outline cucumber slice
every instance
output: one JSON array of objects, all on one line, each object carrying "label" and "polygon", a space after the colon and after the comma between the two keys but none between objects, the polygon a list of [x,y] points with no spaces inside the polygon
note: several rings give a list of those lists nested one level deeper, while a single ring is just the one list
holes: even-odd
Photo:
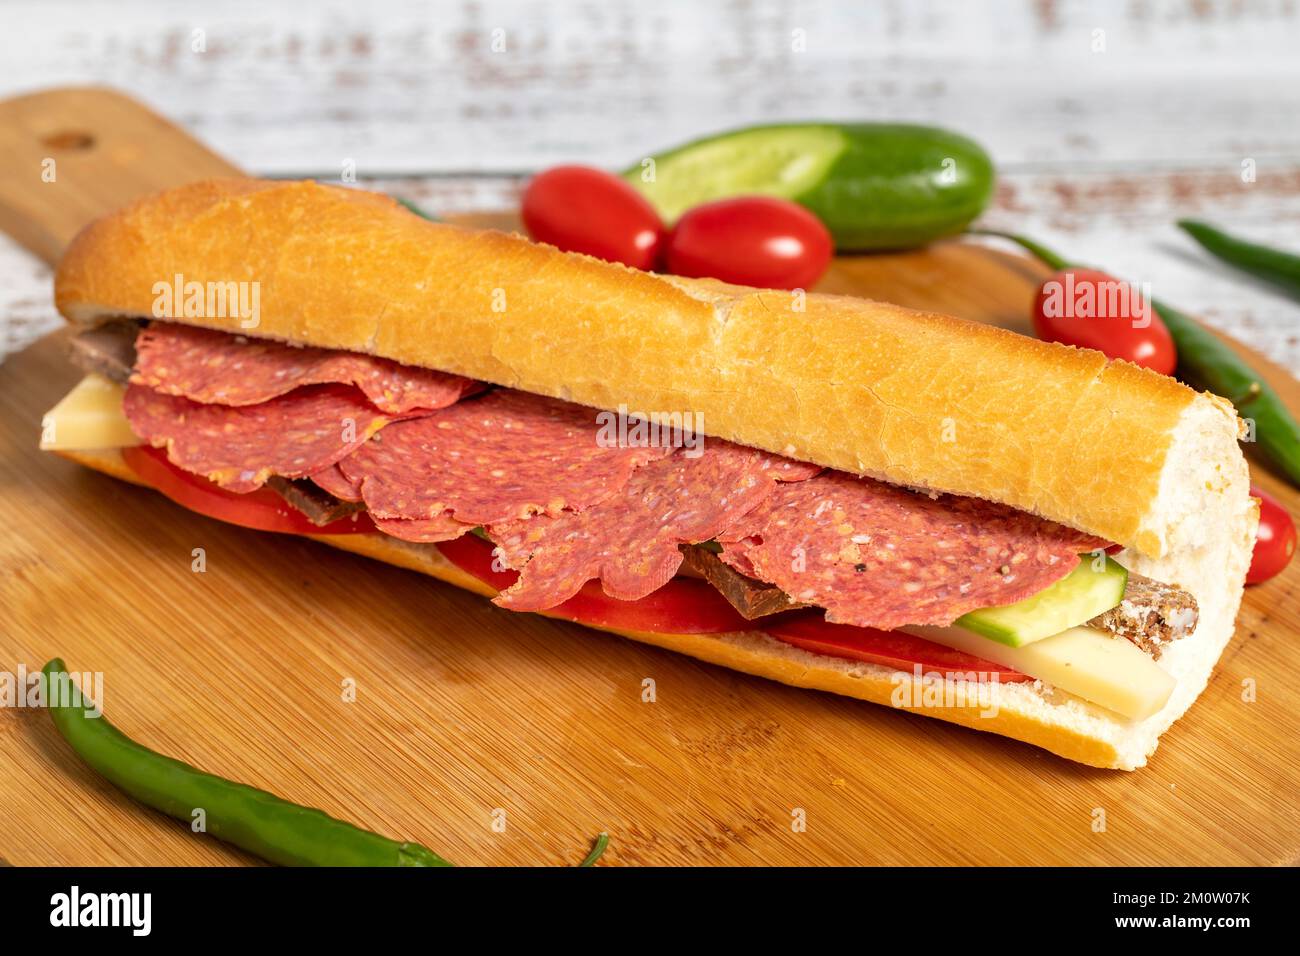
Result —
[{"label": "cucumber slice", "polygon": [[1094,569],[1095,559],[1085,555],[1071,574],[1040,592],[1015,604],[980,609],[964,615],[955,623],[985,637],[1011,647],[1021,647],[1081,625],[1119,604],[1123,598],[1127,582],[1128,571],[1109,557],[1105,557],[1102,569]]},{"label": "cucumber slice", "polygon": [[993,193],[993,165],[983,149],[967,138],[941,129],[904,124],[839,124],[817,123],[753,127],[705,138],[654,156],[654,181],[640,163],[623,173],[627,181],[644,194],[670,225],[688,209],[705,202],[740,195],[770,195],[797,201],[815,213],[826,225],[840,250],[898,249],[915,247],[961,230],[982,211]]},{"label": "cucumber slice", "polygon": [[623,175],[647,197],[668,223],[675,222],[685,211],[701,203],[737,195],[770,195],[789,199],[813,190],[849,146],[847,137],[834,126],[754,127],[701,140],[654,157],[654,181],[644,182],[640,165]]}]

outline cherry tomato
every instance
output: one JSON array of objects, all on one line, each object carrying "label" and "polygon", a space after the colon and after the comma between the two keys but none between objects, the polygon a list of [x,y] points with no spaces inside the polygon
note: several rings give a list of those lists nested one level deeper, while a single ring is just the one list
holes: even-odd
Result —
[{"label": "cherry tomato", "polygon": [[1282,505],[1272,496],[1253,485],[1250,493],[1261,501],[1260,521],[1251,563],[1246,576],[1247,585],[1260,583],[1277,575],[1288,565],[1296,549],[1297,535],[1292,518]]},{"label": "cherry tomato", "polygon": [[570,165],[552,168],[534,177],[525,190],[522,199],[522,220],[531,238],[568,251],[577,252],[644,270],[655,269],[663,245],[665,228],[653,206],[629,184],[613,174],[590,167]]},{"label": "cherry tomato", "polygon": [[815,215],[799,205],[781,198],[756,196],[732,198],[704,204],[687,211],[677,223],[668,240],[666,263],[670,273],[691,277],[711,277],[735,284],[782,289],[808,289],[824,274],[834,250],[830,233]]},{"label": "cherry tomato", "polygon": [[1177,358],[1173,341],[1162,320],[1149,303],[1128,283],[1100,271],[1087,269],[1067,269],[1054,274],[1039,287],[1035,300],[1032,319],[1035,332],[1041,339],[1097,350],[1112,358],[1123,359],[1166,375],[1173,374]]},{"label": "cherry tomato", "polygon": [[317,526],[270,488],[262,487],[250,493],[231,492],[205,478],[185,471],[168,461],[163,451],[145,446],[122,448],[123,458],[141,480],[177,504],[205,516],[256,530],[295,534],[347,534],[372,532],[376,529],[366,513],[340,519],[325,526]]}]

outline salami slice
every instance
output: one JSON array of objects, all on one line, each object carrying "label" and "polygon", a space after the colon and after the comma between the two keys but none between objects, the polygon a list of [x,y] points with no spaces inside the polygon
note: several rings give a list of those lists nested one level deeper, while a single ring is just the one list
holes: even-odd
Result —
[{"label": "salami slice", "polygon": [[483,386],[471,379],[410,366],[362,354],[309,347],[298,347],[170,322],[155,322],[139,334],[136,344],[137,358],[131,381],[166,394],[182,396],[196,402],[240,406],[258,404],[306,385],[335,383],[356,385],[382,411],[396,413],[445,407]]},{"label": "salami slice", "polygon": [[396,518],[376,518],[372,519],[377,528],[387,534],[408,541],[422,543],[433,543],[453,540],[473,529],[476,525],[459,521],[446,512],[435,517],[418,519]]},{"label": "salami slice", "polygon": [[948,625],[964,613],[982,607],[1013,603],[1040,591],[1068,574],[1078,563],[1078,554],[1105,546],[1106,542],[1029,514],[978,499],[944,495],[934,498],[840,472],[828,472],[802,483],[779,486],[771,496],[718,537],[724,545],[723,560],[741,572],[781,588],[797,601],[824,607],[831,622],[886,629],[907,625]]},{"label": "salami slice", "polygon": [[155,447],[166,446],[168,459],[185,470],[206,476],[233,492],[249,492],[261,486],[272,474],[294,479],[318,472],[352,452],[392,419],[377,411],[356,387],[337,385],[310,386],[259,404],[244,407],[204,404],[134,384],[127,388],[123,409],[135,432]]},{"label": "salami slice", "polygon": [[345,476],[337,463],[309,475],[310,480],[320,488],[342,501],[357,503],[363,500],[359,484],[353,482]]},{"label": "salami slice", "polygon": [[613,447],[599,443],[594,411],[585,407],[511,390],[497,390],[418,419],[394,424],[339,464],[344,477],[360,487],[366,505],[375,518],[435,519],[447,513],[469,525],[495,524],[533,514],[580,510],[619,491],[637,466],[671,453],[671,448]]},{"label": "salami slice", "polygon": [[676,574],[684,558],[678,545],[709,540],[769,496],[778,481],[797,481],[815,474],[820,469],[723,441],[706,441],[702,454],[694,458],[680,452],[637,469],[621,492],[580,512],[536,516],[493,525],[487,530],[509,566],[522,570],[516,583],[494,599],[499,605],[521,611],[546,610],[575,595],[589,579],[599,578],[606,595],[623,600],[637,600],[659,589]]}]

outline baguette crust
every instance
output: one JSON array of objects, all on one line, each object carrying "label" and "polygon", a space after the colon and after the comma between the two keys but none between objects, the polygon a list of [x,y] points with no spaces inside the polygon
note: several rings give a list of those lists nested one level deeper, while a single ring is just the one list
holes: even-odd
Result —
[{"label": "baguette crust", "polygon": [[[1176,521],[1160,504],[1162,479],[1179,424],[1193,403],[1210,401],[1173,380],[1093,352],[1038,341],[984,325],[850,297],[765,291],[644,273],[494,232],[477,232],[425,221],[381,195],[320,185],[235,179],[196,183],[147,198],[90,225],[74,241],[57,270],[56,299],[60,311],[76,324],[93,325],[115,316],[151,316],[158,282],[258,282],[261,323],[245,330],[238,316],[169,316],[188,323],[284,341],[358,351],[594,406],[645,412],[701,412],[707,434],[889,482],[999,501],[1121,543],[1155,559],[1166,555]],[[1220,427],[1235,430],[1235,416],[1224,415]]]}]

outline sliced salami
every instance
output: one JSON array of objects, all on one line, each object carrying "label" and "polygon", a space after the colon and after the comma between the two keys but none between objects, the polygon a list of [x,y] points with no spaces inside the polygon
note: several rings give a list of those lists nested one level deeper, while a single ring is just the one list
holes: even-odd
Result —
[{"label": "sliced salami", "polygon": [[499,390],[457,404],[426,417],[393,425],[339,464],[344,478],[358,486],[369,510],[375,518],[437,519],[445,513],[468,525],[496,524],[534,514],[578,510],[619,492],[637,466],[670,453],[672,449],[611,447],[600,443],[593,409],[512,390]]},{"label": "sliced salami", "polygon": [[136,342],[137,358],[131,381],[166,394],[182,396],[196,402],[234,406],[256,405],[302,386],[331,383],[356,385],[382,411],[398,414],[417,409],[440,409],[481,388],[480,383],[454,375],[409,366],[362,354],[311,347],[298,347],[170,322],[155,322],[140,333]]},{"label": "sliced salami", "polygon": [[447,512],[432,518],[411,519],[405,518],[372,518],[373,522],[380,531],[403,540],[421,543],[433,543],[453,540],[473,529],[476,525],[458,521]]},{"label": "sliced salami", "polygon": [[1078,563],[1078,554],[1105,546],[1106,542],[1029,514],[978,499],[953,496],[932,497],[839,472],[828,472],[802,483],[779,486],[771,496],[718,537],[724,545],[723,560],[741,572],[781,588],[797,601],[824,607],[831,622],[886,629],[907,625],[946,625],[975,608],[1013,603],[1040,591],[1068,574]]},{"label": "sliced salami", "polygon": [[201,403],[134,384],[127,388],[123,409],[135,432],[155,447],[166,446],[168,459],[185,470],[206,476],[231,491],[246,492],[258,489],[272,474],[294,479],[318,472],[352,452],[392,419],[378,411],[356,387],[337,385],[310,386],[256,405],[237,407]]},{"label": "sliced salami", "polygon": [[323,490],[343,501],[357,503],[363,501],[359,485],[353,482],[345,476],[337,463],[313,473],[309,476],[311,481]]},{"label": "sliced salami", "polygon": [[586,582],[599,577],[606,595],[623,600],[637,600],[661,588],[676,574],[684,558],[678,545],[707,541],[765,500],[779,481],[797,481],[815,474],[820,469],[723,441],[706,441],[701,455],[693,457],[681,452],[639,468],[619,493],[580,512],[535,516],[493,525],[487,530],[509,566],[522,570],[516,583],[494,599],[499,605],[521,611],[545,610],[560,604],[578,592]]}]

